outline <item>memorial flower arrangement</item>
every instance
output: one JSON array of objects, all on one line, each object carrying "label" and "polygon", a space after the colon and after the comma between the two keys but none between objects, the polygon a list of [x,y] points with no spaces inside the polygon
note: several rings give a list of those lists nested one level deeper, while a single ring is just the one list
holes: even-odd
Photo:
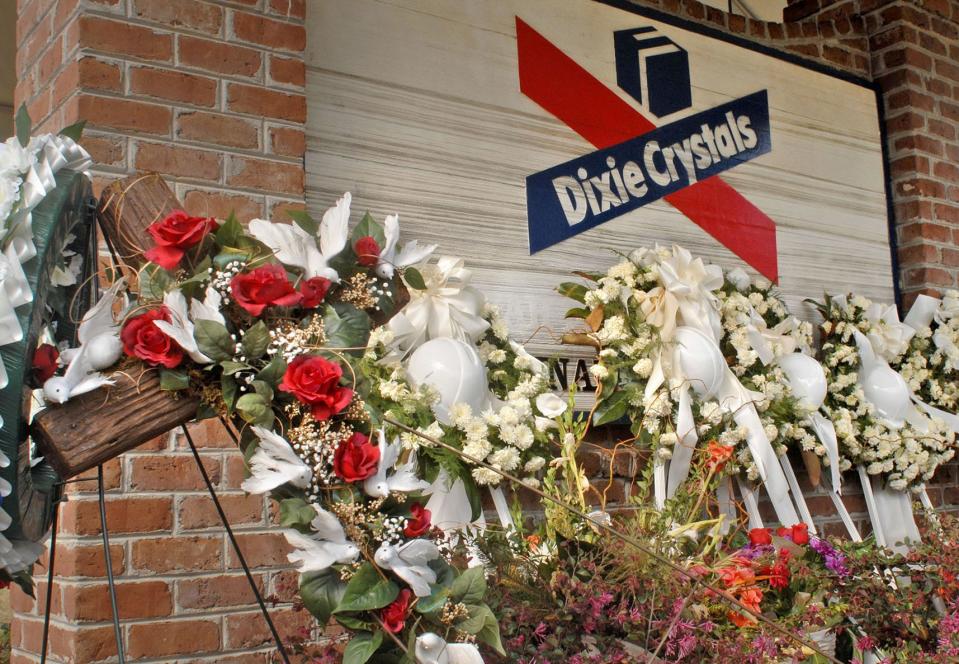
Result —
[{"label": "memorial flower arrangement", "polygon": [[959,408],[959,325],[959,291],[950,290],[943,295],[929,327],[922,326],[912,338],[905,354],[895,364],[915,395],[927,404],[951,413],[956,413]]},{"label": "memorial flower arrangement", "polygon": [[862,465],[868,474],[883,477],[891,488],[899,491],[916,488],[933,477],[938,467],[954,457],[955,434],[940,418],[913,417],[908,387],[904,383],[898,391],[907,390],[890,403],[887,397],[868,397],[869,373],[877,371],[885,371],[905,353],[915,331],[901,323],[894,311],[884,310],[861,296],[827,297],[818,307],[823,317],[821,350],[828,381],[828,392],[825,407],[835,425],[839,441],[840,469],[845,470],[855,465]]},{"label": "memorial flower arrangement", "polygon": [[[496,483],[454,453],[436,448],[386,422],[389,417],[447,440],[466,452],[481,444],[489,447],[476,456],[531,477],[545,462],[544,438],[531,412],[546,386],[541,365],[510,340],[496,311],[477,302],[475,311],[459,309],[451,281],[469,276],[455,258],[429,262],[433,248],[410,242],[400,248],[398,218],[389,216],[382,226],[367,215],[349,231],[350,197],[348,193],[317,222],[302,212],[291,225],[253,219],[246,228],[232,217],[221,223],[176,210],[147,229],[155,242],[144,251],[135,302],[113,318],[123,284],[119,280],[84,319],[104,318],[103,337],[116,345],[114,356],[98,361],[89,334],[63,373],[47,378],[45,390],[66,399],[110,380],[106,372],[115,368],[135,376],[155,367],[162,389],[200,400],[199,416],[233,420],[251,476],[242,485],[247,492],[268,494],[279,504],[279,521],[300,571],[300,600],[322,625],[332,618],[352,633],[343,661],[353,664],[403,656],[425,662],[445,651],[473,660],[477,641],[501,651],[496,618],[484,602],[485,584],[482,568],[465,569],[463,558],[434,524],[427,503],[432,482],[441,471],[471,483]],[[482,409],[450,401],[441,416],[437,404],[445,392],[426,381],[410,384],[402,359],[436,333],[439,310],[462,331],[469,325],[487,362],[478,364]],[[491,390],[505,402],[485,398]],[[435,420],[450,417],[445,428]]]},{"label": "memorial flower arrangement", "polygon": [[[760,396],[754,403],[761,417],[766,434],[780,456],[790,448],[799,449],[814,475],[818,475],[815,467],[821,462],[827,466],[837,462],[829,434],[822,435],[822,422],[817,413],[819,404],[811,403],[801,394],[794,393],[787,373],[779,362],[782,358],[798,353],[808,356],[813,355],[813,325],[807,321],[801,321],[789,312],[785,303],[768,280],[761,278],[753,280],[740,268],[727,273],[726,283],[719,294],[724,334],[721,348],[733,371],[745,387]],[[756,470],[745,450],[740,450],[738,462],[745,468],[750,479],[756,479]]]}]

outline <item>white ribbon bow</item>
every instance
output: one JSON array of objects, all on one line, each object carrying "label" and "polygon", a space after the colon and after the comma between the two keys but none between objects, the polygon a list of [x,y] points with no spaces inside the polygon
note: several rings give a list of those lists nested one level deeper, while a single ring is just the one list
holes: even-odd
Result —
[{"label": "white ribbon bow", "polygon": [[672,249],[672,256],[662,260],[659,265],[659,275],[662,285],[675,299],[684,325],[697,327],[718,342],[722,335],[722,325],[717,297],[713,292],[723,287],[724,279],[720,266],[705,263],[698,257],[694,259],[689,251],[676,245]]},{"label": "white ribbon bow", "polygon": [[489,322],[483,318],[482,313],[485,301],[481,293],[470,285],[472,274],[464,265],[463,259],[443,256],[435,264],[425,265],[420,268],[426,288],[422,290],[410,289],[410,302],[388,324],[394,334],[395,344],[404,352],[408,352],[429,339],[447,337],[475,343],[489,328]]}]

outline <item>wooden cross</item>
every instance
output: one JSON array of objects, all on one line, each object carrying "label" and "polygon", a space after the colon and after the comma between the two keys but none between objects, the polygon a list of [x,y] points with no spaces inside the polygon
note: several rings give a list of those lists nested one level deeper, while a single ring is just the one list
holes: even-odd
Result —
[{"label": "wooden cross", "polygon": [[[95,467],[120,454],[193,419],[199,404],[197,400],[160,389],[159,373],[155,370],[147,370],[141,375],[114,374],[116,383],[74,398],[62,405],[50,404],[34,418],[31,434],[40,452],[64,480]],[[102,193],[98,210],[101,229],[107,242],[124,262],[137,269],[144,263],[142,251],[154,243],[147,231],[148,226],[176,209],[184,209],[173,192],[158,174],[134,176],[115,182]]]}]

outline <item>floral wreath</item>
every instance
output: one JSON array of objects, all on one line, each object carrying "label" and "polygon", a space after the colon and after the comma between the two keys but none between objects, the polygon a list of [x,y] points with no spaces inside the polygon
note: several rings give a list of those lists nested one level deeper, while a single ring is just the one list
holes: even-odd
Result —
[{"label": "floral wreath", "polygon": [[[402,429],[407,426],[534,483],[536,471],[546,464],[548,414],[556,411],[558,398],[548,394],[545,367],[508,338],[502,318],[468,284],[470,274],[457,259],[428,260],[435,248],[412,241],[400,248],[398,219],[394,214],[381,225],[368,214],[349,232],[350,194],[345,195],[317,221],[299,212],[291,225],[253,219],[246,229],[232,216],[223,223],[177,211],[148,227],[155,244],[142,255],[148,263],[138,272],[139,293],[116,322],[111,313],[123,286],[118,281],[85,319],[88,340],[94,332],[118,341],[113,358],[100,358],[88,342],[70,353],[65,371],[48,379],[44,389],[63,401],[110,381],[108,372],[146,365],[157,369],[163,389],[200,399],[199,417],[230,418],[238,429],[250,476],[241,486],[250,493],[267,494],[279,504],[279,520],[301,574],[299,593],[304,606],[324,625],[332,617],[352,634],[343,661],[359,664],[389,653],[428,660],[443,651],[480,662],[476,641],[502,653],[496,617],[484,602],[485,583],[483,567],[465,568],[465,555],[440,528],[426,503],[429,491],[443,493],[438,481],[461,480],[469,489],[472,516],[480,510],[477,485],[497,485],[499,476]],[[462,360],[465,347],[476,355],[482,399],[470,406],[435,380],[430,340],[453,346]],[[430,371],[414,373],[415,361],[425,362]]]},{"label": "floral wreath", "polygon": [[902,358],[893,365],[902,375],[915,395],[925,403],[955,414],[959,408],[959,291],[949,289],[937,306],[929,326],[920,327],[910,341],[909,347]]},{"label": "floral wreath", "polygon": [[592,283],[589,287],[576,283],[561,283],[559,291],[585,306],[570,309],[566,317],[584,319],[589,329],[584,335],[568,335],[566,341],[590,344],[598,349],[599,362],[590,369],[599,384],[593,423],[604,424],[627,416],[635,442],[653,450],[655,501],[661,507],[688,476],[694,447],[700,439],[709,441],[706,451],[714,458],[733,459],[730,469],[738,466],[755,478],[762,478],[774,500],[780,520],[790,525],[799,522],[780,463],[753,404],[763,398],[750,390],[730,371],[719,344],[733,344],[723,326],[734,322],[738,297],[723,312],[722,305],[734,291],[718,266],[707,264],[680,247],[639,248],[603,274],[576,273]]},{"label": "floral wreath", "polygon": [[919,336],[918,344],[929,336],[928,330],[916,330],[900,322],[894,307],[883,307],[857,295],[825,297],[824,302],[817,305],[823,317],[821,350],[829,387],[825,407],[835,425],[839,441],[840,469],[845,470],[855,465],[862,466],[869,475],[882,477],[890,489],[899,491],[920,489],[922,484],[932,478],[938,468],[954,457],[955,434],[941,418],[920,416],[908,399],[895,407],[902,412],[885,412],[868,398],[863,383],[870,369],[866,362],[881,367],[899,363],[914,336]]}]

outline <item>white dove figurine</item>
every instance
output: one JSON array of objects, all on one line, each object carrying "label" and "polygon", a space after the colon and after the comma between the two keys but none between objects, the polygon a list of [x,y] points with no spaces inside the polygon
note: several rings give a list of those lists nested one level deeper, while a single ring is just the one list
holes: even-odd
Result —
[{"label": "white dove figurine", "polygon": [[415,656],[418,664],[485,664],[476,646],[471,644],[449,644],[441,637],[432,632],[419,635],[415,642]]},{"label": "white dove figurine", "polygon": [[271,249],[278,260],[285,264],[303,268],[306,278],[321,276],[335,282],[339,281],[338,273],[328,265],[329,261],[343,250],[347,243],[351,196],[348,191],[336,204],[325,212],[319,225],[319,242],[297,224],[281,224],[259,219],[252,220],[249,224],[250,234]]},{"label": "white dove figurine", "polygon": [[391,444],[387,443],[385,432],[380,429],[378,446],[380,454],[377,472],[365,480],[364,489],[368,495],[374,498],[386,498],[393,492],[407,493],[425,490],[431,487],[429,483],[417,477],[415,454],[411,454],[407,462],[397,467],[392,475],[386,475],[398,460],[401,450],[401,444],[397,441]]},{"label": "white dove figurine", "polygon": [[398,249],[399,231],[398,215],[388,215],[384,223],[384,236],[385,242],[377,261],[376,274],[385,279],[392,279],[396,268],[402,268],[422,262],[432,254],[438,246],[434,244],[419,246],[417,239],[405,244],[401,250]]},{"label": "white dove figurine", "polygon": [[81,347],[64,351],[62,358],[69,363],[63,376],[53,376],[46,381],[43,386],[44,397],[50,401],[61,404],[76,396],[114,382],[98,372],[111,366],[118,360],[122,351],[122,344],[119,338],[120,325],[113,318],[113,306],[117,299],[127,300],[125,294],[121,298],[117,295],[126,282],[121,278],[116,281],[84,316],[78,329],[77,336]]},{"label": "white dove figurine", "polygon": [[163,332],[173,340],[196,362],[202,364],[211,364],[213,360],[200,351],[194,336],[195,326],[188,313],[186,299],[182,292],[178,289],[174,289],[164,295],[164,304],[170,316],[170,321],[157,320],[153,323]]},{"label": "white dove figurine", "polygon": [[436,573],[426,564],[439,556],[439,551],[433,542],[423,539],[416,539],[398,547],[387,542],[382,543],[374,555],[374,561],[381,567],[392,571],[410,586],[417,598],[431,595],[430,585],[437,581]]},{"label": "white dove figurine", "polygon": [[356,560],[360,554],[358,547],[348,539],[342,526],[336,516],[318,506],[314,505],[317,515],[310,524],[317,534],[314,538],[292,529],[285,530],[284,535],[288,542],[295,550],[288,555],[289,562],[298,564],[298,569],[301,573],[322,571],[337,563],[347,564]]},{"label": "white dove figurine", "polygon": [[309,487],[313,477],[312,469],[299,458],[286,440],[269,429],[256,426],[251,428],[260,440],[260,444],[250,459],[249,464],[251,475],[240,485],[243,490],[251,494],[261,494],[288,483],[302,489]]},{"label": "white dove figurine", "polygon": [[204,300],[192,299],[190,307],[190,313],[194,322],[201,320],[210,320],[225,325],[225,320],[221,312],[222,304],[222,296],[212,285],[208,285],[206,291]]}]

